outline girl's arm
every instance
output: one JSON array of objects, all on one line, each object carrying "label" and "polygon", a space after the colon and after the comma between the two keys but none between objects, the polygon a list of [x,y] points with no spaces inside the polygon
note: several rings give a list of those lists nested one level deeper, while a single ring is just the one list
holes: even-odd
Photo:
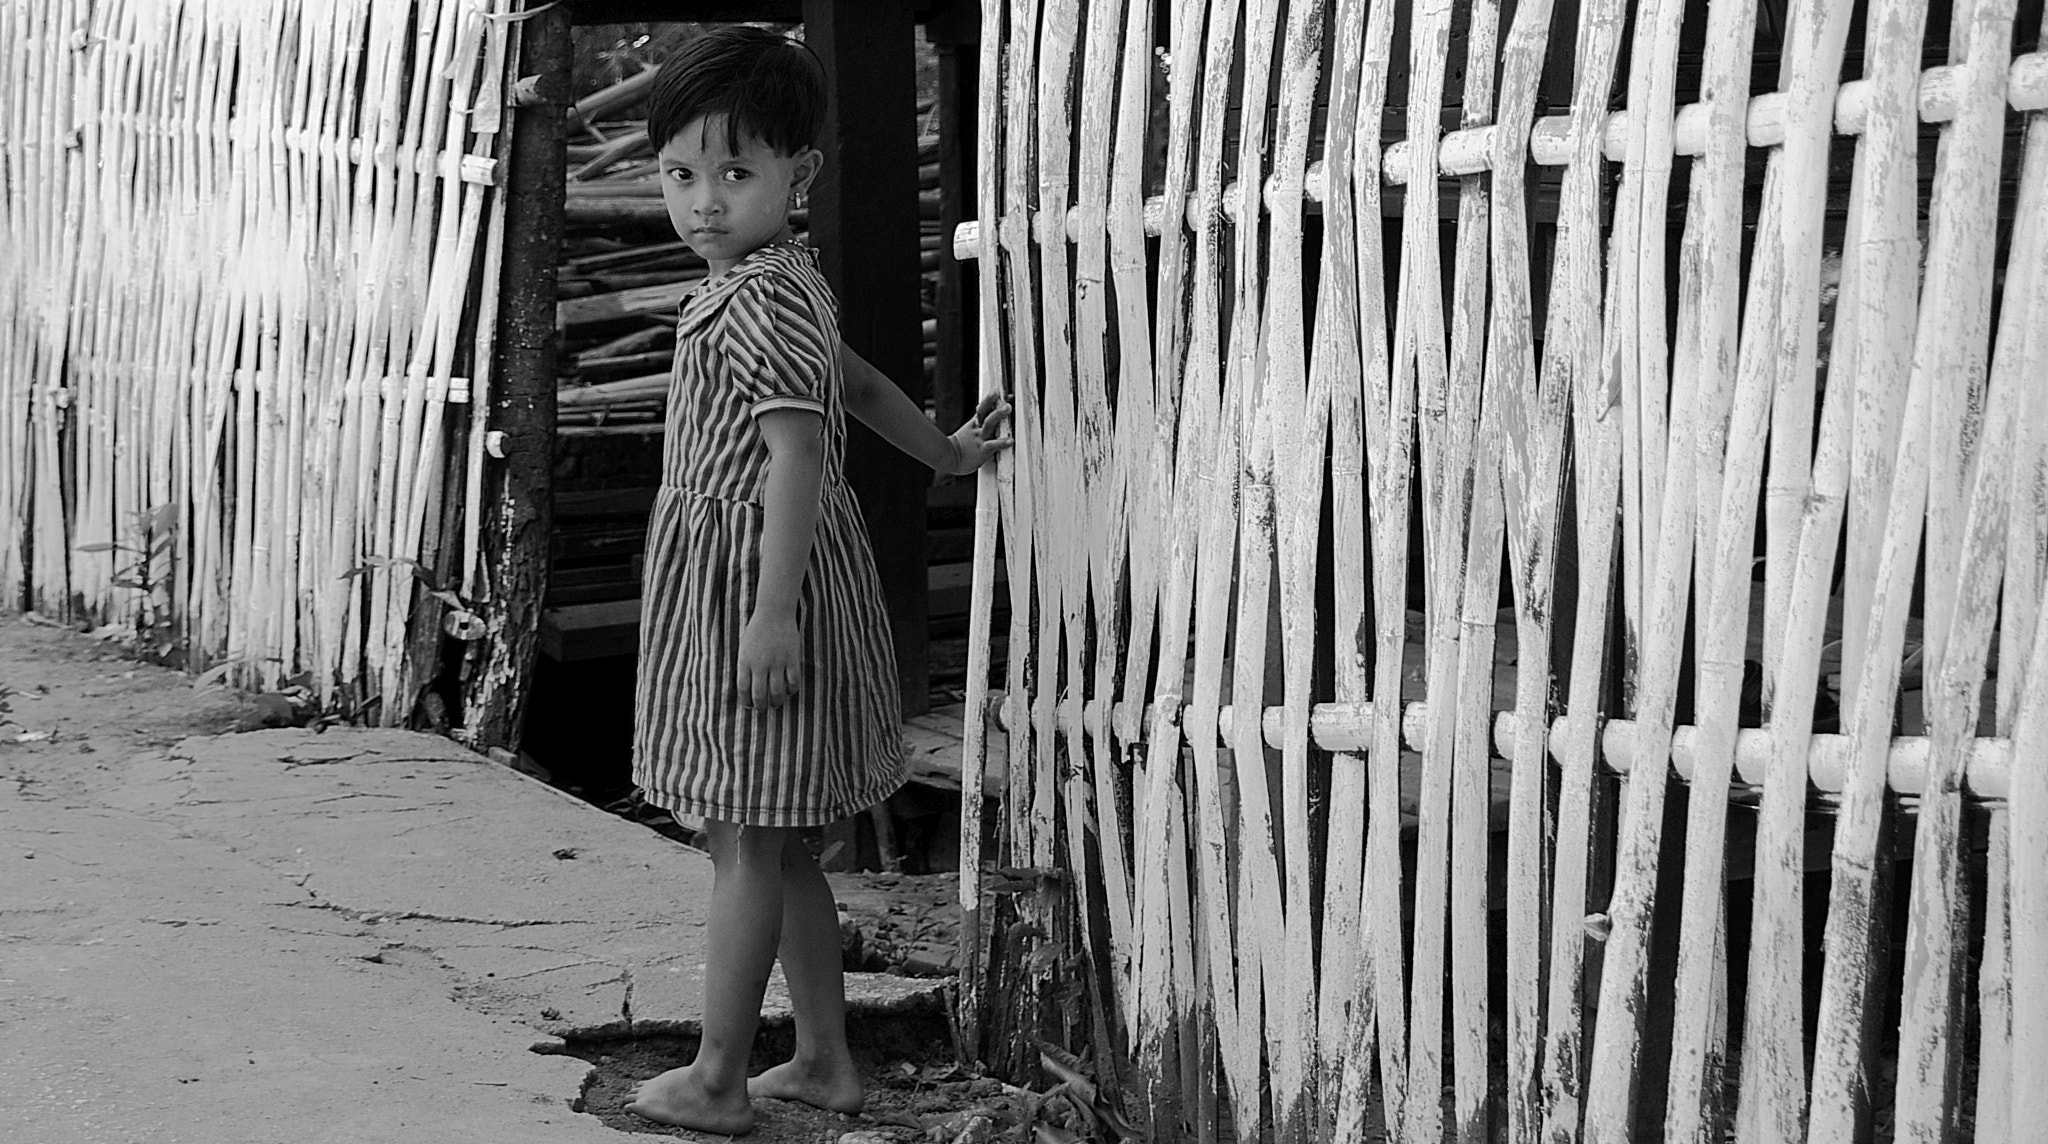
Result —
[{"label": "girl's arm", "polygon": [[819,520],[824,459],[823,418],[817,413],[806,409],[780,408],[760,413],[755,424],[771,455],[761,497],[763,515],[754,608],[741,633],[738,669],[738,695],[743,705],[755,708],[778,707],[800,688],[803,664],[797,621],[797,604]]},{"label": "girl's arm", "polygon": [[1001,431],[1010,409],[998,394],[984,397],[973,419],[948,438],[903,391],[841,341],[839,350],[845,379],[844,405],[847,411],[901,451],[938,472],[956,475],[972,473],[1013,442]]}]

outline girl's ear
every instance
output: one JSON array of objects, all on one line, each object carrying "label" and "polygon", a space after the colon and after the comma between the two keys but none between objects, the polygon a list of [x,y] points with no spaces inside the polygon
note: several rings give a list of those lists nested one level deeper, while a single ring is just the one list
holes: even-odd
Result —
[{"label": "girl's ear", "polygon": [[797,194],[807,194],[811,185],[821,170],[824,162],[822,151],[816,148],[809,148],[797,155],[792,173],[791,192]]}]

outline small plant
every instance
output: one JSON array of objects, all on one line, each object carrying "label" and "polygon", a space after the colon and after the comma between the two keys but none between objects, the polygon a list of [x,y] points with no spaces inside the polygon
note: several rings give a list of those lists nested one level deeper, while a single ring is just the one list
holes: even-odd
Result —
[{"label": "small plant", "polygon": [[[162,661],[169,660],[178,649],[177,627],[170,596],[170,576],[168,571],[174,556],[180,505],[174,502],[130,513],[129,520],[133,543],[103,542],[78,546],[79,553],[121,553],[128,559],[114,570],[113,585],[139,593],[131,641],[139,652]],[[161,577],[156,572],[161,566],[166,571]]]}]

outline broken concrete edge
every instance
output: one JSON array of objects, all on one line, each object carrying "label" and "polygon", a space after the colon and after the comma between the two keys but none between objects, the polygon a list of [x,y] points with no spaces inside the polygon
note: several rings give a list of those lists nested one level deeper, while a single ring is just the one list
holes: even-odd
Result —
[{"label": "broken concrete edge", "polygon": [[[595,1024],[563,1025],[547,1032],[545,1038],[529,1046],[529,1051],[541,1055],[575,1055],[574,1046],[583,1043],[661,1037],[701,1037],[700,1018],[633,1020],[621,1019]],[[847,1000],[848,1021],[900,1018],[950,1018],[952,1011],[951,982],[935,982],[920,988],[894,990],[885,995],[863,996],[850,991]],[[794,1013],[780,1006],[764,1011],[758,1028],[764,1031],[788,1028],[795,1024]],[[917,981],[885,974],[848,974],[850,981],[885,979],[891,981]]]}]

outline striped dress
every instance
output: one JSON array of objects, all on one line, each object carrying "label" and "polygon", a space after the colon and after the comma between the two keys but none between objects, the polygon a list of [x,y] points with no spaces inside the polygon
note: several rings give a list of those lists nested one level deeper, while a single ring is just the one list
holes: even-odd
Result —
[{"label": "striped dress", "polygon": [[[750,826],[821,826],[874,804],[901,786],[900,707],[886,612],[861,516],[843,474],[845,431],[836,305],[810,251],[793,241],[765,246],[682,302],[669,396],[662,480],[649,524],[636,696],[634,780],[650,803],[678,812]],[[753,419],[764,411],[788,408],[813,410],[824,416],[825,449],[821,513],[797,608],[803,656],[801,689],[784,706],[764,711],[742,707],[736,688],[739,637],[753,606],[762,518],[760,496],[770,457]]]}]

